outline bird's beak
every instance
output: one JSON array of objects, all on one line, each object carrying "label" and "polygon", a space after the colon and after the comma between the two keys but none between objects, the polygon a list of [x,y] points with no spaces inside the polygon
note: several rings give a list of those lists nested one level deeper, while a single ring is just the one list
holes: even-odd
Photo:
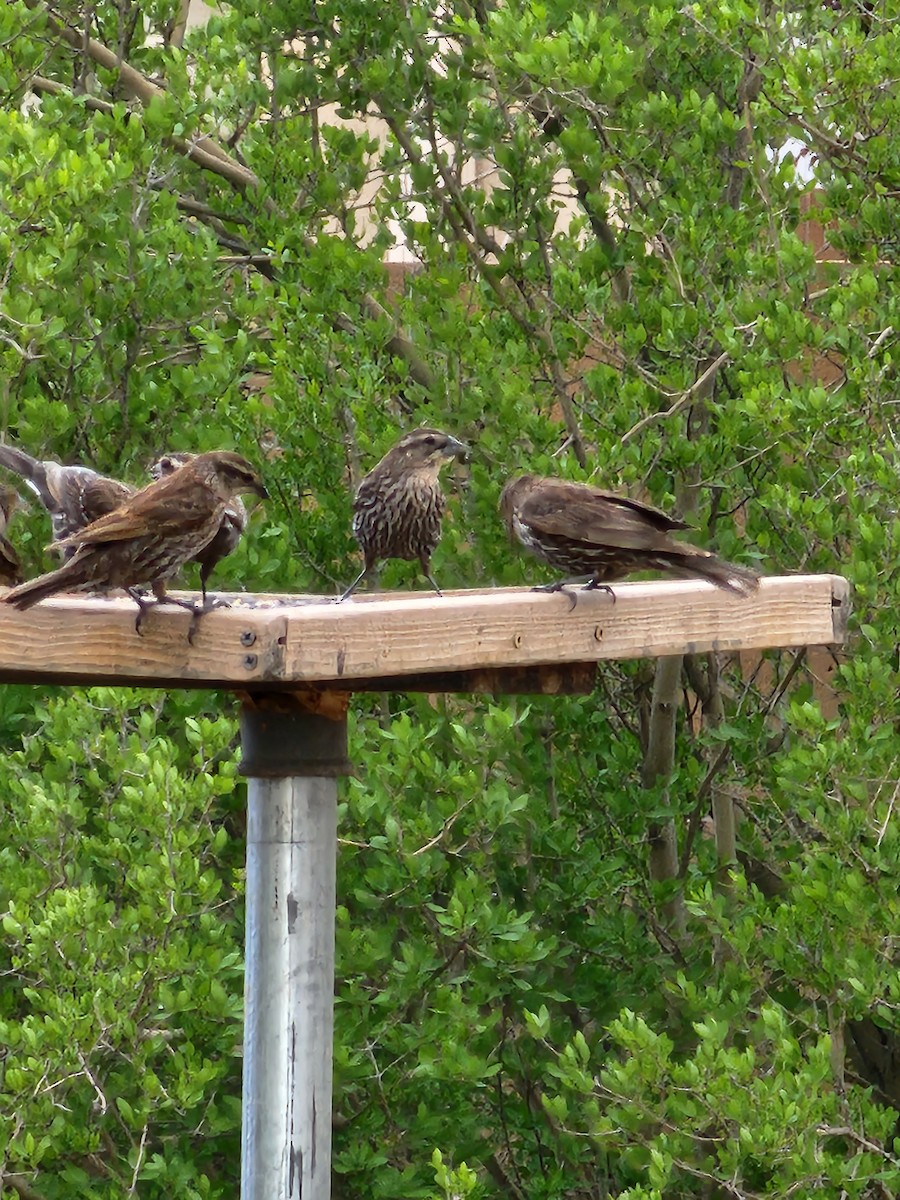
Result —
[{"label": "bird's beak", "polygon": [[442,450],[442,454],[447,458],[455,458],[464,463],[470,460],[471,454],[470,448],[464,443],[449,435],[447,441]]},{"label": "bird's beak", "polygon": [[269,499],[269,493],[265,486],[260,481],[254,485],[252,490],[263,500]]}]

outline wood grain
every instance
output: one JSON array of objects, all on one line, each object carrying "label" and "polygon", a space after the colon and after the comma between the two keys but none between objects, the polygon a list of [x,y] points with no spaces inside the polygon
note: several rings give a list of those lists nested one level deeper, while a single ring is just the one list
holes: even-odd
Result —
[{"label": "wood grain", "polygon": [[617,584],[614,595],[576,590],[544,595],[524,588],[450,592],[439,598],[430,592],[378,593],[338,603],[319,596],[234,596],[232,608],[216,610],[202,619],[193,647],[187,644],[189,614],[174,607],[155,610],[145,619],[142,637],[134,632],[135,606],[126,599],[54,598],[21,613],[0,603],[0,679],[72,683],[115,683],[152,686],[237,688],[249,691],[310,686],[352,690],[383,690],[385,685],[432,691],[451,681],[502,691],[506,671],[513,691],[533,677],[536,690],[567,690],[543,667],[716,650],[727,651],[841,643],[846,635],[850,587],[839,575],[766,577],[753,597],[744,599],[697,580]]}]

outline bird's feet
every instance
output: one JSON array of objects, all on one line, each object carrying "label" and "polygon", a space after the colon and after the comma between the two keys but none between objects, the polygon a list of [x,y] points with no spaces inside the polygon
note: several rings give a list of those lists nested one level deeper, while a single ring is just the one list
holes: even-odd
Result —
[{"label": "bird's feet", "polygon": [[205,596],[201,605],[191,604],[192,618],[188,632],[188,644],[193,645],[195,635],[199,626],[199,622],[203,615],[218,608],[231,608],[231,603],[221,598]]},{"label": "bird's feet", "polygon": [[582,590],[587,591],[602,591],[609,595],[614,603],[616,598],[612,587],[593,578],[584,585]]},{"label": "bird's feet", "polygon": [[138,606],[138,614],[135,621],[135,632],[142,637],[142,627],[144,619],[148,611],[162,604],[176,605],[192,613],[192,619],[188,634],[188,643],[192,644],[198,621],[204,612],[228,602],[207,602],[201,606],[192,601],[185,600],[166,594],[156,596],[152,599],[148,599],[145,593],[136,589],[127,589],[129,594]]},{"label": "bird's feet", "polygon": [[570,598],[570,612],[574,609],[577,603],[577,592],[569,590],[571,581],[561,580],[542,585],[536,585],[532,587],[531,591],[547,594],[557,594],[563,592]]},{"label": "bird's feet", "polygon": [[565,592],[571,599],[570,612],[577,606],[578,591],[602,591],[608,594],[614,603],[615,595],[611,587],[595,579],[591,578],[577,590],[569,590],[575,588],[578,580],[559,580],[547,584],[533,586],[531,590],[536,592],[551,593]]},{"label": "bird's feet", "polygon": [[142,626],[146,613],[157,605],[158,601],[155,599],[148,600],[146,597],[146,592],[135,589],[129,589],[127,590],[138,606],[138,613],[135,620],[134,628],[137,635],[142,636]]}]

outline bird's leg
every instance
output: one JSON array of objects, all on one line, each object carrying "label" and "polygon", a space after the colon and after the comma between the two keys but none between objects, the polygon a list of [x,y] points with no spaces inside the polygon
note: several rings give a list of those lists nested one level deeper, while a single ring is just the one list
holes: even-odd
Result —
[{"label": "bird's leg", "polygon": [[198,608],[196,604],[192,606],[193,615],[188,632],[188,644],[193,645],[194,639],[201,617],[205,614],[218,608],[231,608],[230,602],[217,597],[209,597],[206,587],[206,580],[201,574],[201,604]]},{"label": "bird's leg", "polygon": [[166,590],[165,582],[159,581],[153,584],[153,590],[157,598],[157,604],[168,603],[177,605],[191,612],[192,616],[188,631],[188,644],[192,645],[200,617],[207,611],[205,603],[205,587],[202,588],[203,604],[199,607],[196,602],[184,600],[169,595]]},{"label": "bird's leg", "polygon": [[222,598],[208,595],[206,584],[206,578],[201,573],[201,588],[202,612],[206,612],[218,608],[231,608],[230,602]]},{"label": "bird's leg", "polygon": [[421,570],[423,575],[431,585],[435,593],[440,597],[443,595],[436,581],[432,575],[430,569],[430,553],[420,553],[419,558]]},{"label": "bird's leg", "polygon": [[168,594],[164,582],[156,581],[151,585],[155,600],[148,600],[141,590],[135,587],[125,589],[138,605],[139,611],[135,624],[135,631],[140,635],[143,621],[147,611],[161,604],[173,604],[192,612],[194,619],[190,626],[188,641],[192,644],[196,620],[202,615],[203,609],[199,609],[195,602],[181,599]]},{"label": "bird's leg", "polygon": [[366,576],[368,575],[371,568],[367,565],[339,598],[337,602],[342,602],[351,596]]}]

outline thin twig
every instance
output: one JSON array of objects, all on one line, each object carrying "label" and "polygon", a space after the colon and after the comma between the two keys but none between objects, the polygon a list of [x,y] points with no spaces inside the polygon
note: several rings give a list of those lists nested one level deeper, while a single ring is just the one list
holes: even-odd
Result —
[{"label": "thin twig", "polygon": [[894,332],[893,326],[889,325],[878,335],[867,353],[868,358],[874,357],[878,349],[885,339]]},{"label": "thin twig", "polygon": [[148,1122],[145,1122],[142,1132],[139,1146],[132,1177],[131,1184],[129,1188],[128,1195],[135,1195],[139,1173],[143,1158],[148,1134]]},{"label": "thin twig", "polygon": [[895,803],[900,792],[900,781],[898,781],[890,800],[887,813],[878,835],[876,842],[876,848],[879,848],[885,835],[890,822]]},{"label": "thin twig", "polygon": [[724,350],[706,369],[703,373],[686,391],[682,393],[672,406],[666,410],[653,412],[644,417],[622,436],[619,443],[623,445],[650,424],[663,420],[675,415],[690,403],[694,401],[725,363],[730,362],[730,354]]}]

